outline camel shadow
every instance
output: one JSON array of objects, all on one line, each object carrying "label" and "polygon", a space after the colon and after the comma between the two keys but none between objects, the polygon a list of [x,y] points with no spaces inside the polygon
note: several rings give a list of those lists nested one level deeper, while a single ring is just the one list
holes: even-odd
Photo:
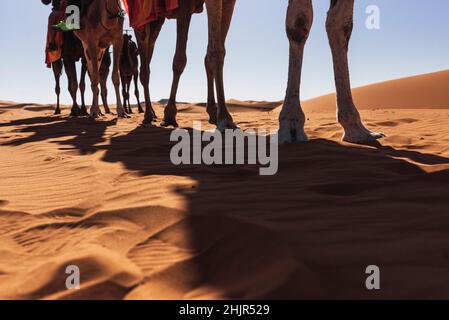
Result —
[{"label": "camel shadow", "polygon": [[[399,150],[379,144],[369,147],[343,145],[334,141],[319,139],[308,142],[279,146],[279,170],[274,176],[259,176],[259,165],[173,165],[170,158],[170,150],[176,143],[170,141],[171,129],[139,126],[125,135],[112,136],[109,141],[104,133],[116,121],[98,121],[94,123],[88,119],[72,119],[65,121],[54,119],[16,120],[27,126],[17,130],[33,135],[7,142],[12,146],[48,140],[83,154],[103,151],[102,161],[120,164],[139,176],[172,176],[189,178],[196,183],[175,186],[173,190],[185,200],[187,217],[180,225],[172,226],[147,240],[159,237],[167,244],[174,239],[166,233],[178,233],[180,228],[188,232],[189,250],[193,256],[191,260],[178,262],[161,273],[165,286],[177,288],[180,281],[186,285],[187,298],[203,297],[205,292],[213,292],[223,298],[373,298],[444,297],[449,281],[445,275],[448,267],[449,228],[447,208],[449,204],[449,170],[443,170],[449,162],[449,158],[407,150]],[[368,291],[364,285],[366,279],[365,268],[374,264],[382,269],[382,290],[377,292]],[[153,290],[152,283],[161,280],[148,275],[145,290]],[[432,174],[422,169],[427,166],[441,167]],[[150,246],[141,245],[134,250],[149,250]],[[154,256],[154,252],[142,252],[142,255]],[[191,136],[195,131],[187,129]]]},{"label": "camel shadow", "polygon": [[19,146],[25,144],[57,139],[64,138],[56,143],[80,151],[81,154],[93,153],[99,150],[96,145],[106,141],[104,134],[108,127],[116,124],[117,120],[95,120],[88,118],[68,118],[56,117],[41,117],[21,119],[12,121],[6,124],[0,124],[0,127],[19,126],[14,132],[26,133],[31,135],[19,138],[3,143],[6,146]]},{"label": "camel shadow", "polygon": [[[449,246],[449,237],[435,236],[435,227],[439,232],[449,232],[448,216],[449,194],[447,186],[449,170],[428,173],[415,164],[430,165],[449,165],[449,158],[406,150],[397,150],[379,145],[375,148],[342,145],[333,141],[321,139],[299,144],[281,145],[279,151],[279,172],[273,176],[260,176],[258,165],[171,165],[170,150],[175,143],[169,141],[172,130],[154,127],[149,128],[139,127],[125,135],[112,138],[110,144],[104,147],[106,152],[102,161],[120,163],[141,176],[156,175],[189,177],[197,182],[194,186],[179,186],[174,190],[186,200],[189,217],[183,226],[189,230],[193,245],[196,276],[191,279],[191,266],[178,265],[166,271],[164,279],[185,279],[192,287],[189,297],[199,297],[207,287],[227,298],[388,298],[412,296],[427,288],[426,294],[441,296],[449,284],[445,277],[430,282],[422,272],[427,271],[429,260],[433,264],[441,263],[438,272],[444,272],[449,263],[436,249]],[[374,295],[363,286],[366,280],[365,267],[374,264],[382,266],[383,291]],[[417,234],[422,241],[421,245],[414,244]],[[415,258],[410,264],[410,256]]]}]

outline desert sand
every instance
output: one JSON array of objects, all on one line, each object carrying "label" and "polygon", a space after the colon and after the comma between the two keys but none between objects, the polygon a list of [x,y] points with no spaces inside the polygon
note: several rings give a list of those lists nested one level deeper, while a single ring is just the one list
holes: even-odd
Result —
[{"label": "desert sand", "polygon": [[[112,115],[99,120],[68,118],[68,107],[63,109],[64,116],[53,116],[51,105],[0,102],[0,298],[13,299],[213,299],[248,298],[449,298],[449,71],[368,86],[354,90],[366,125],[388,135],[378,145],[360,146],[340,142],[342,130],[335,120],[334,96],[325,96],[304,103],[308,119],[306,127],[311,142],[280,146],[279,172],[276,176],[259,177],[257,166],[173,166],[169,159],[171,129],[140,126],[142,114],[117,122]],[[235,120],[243,128],[276,128],[279,103],[229,101]],[[191,128],[193,120],[201,119],[204,129],[210,129],[203,104],[180,105],[179,122],[182,127]],[[365,287],[365,267],[375,264],[381,269],[381,291],[368,291]],[[74,263],[81,269],[81,290],[65,290],[66,267]],[[162,105],[156,104],[156,112],[162,116]]]}]

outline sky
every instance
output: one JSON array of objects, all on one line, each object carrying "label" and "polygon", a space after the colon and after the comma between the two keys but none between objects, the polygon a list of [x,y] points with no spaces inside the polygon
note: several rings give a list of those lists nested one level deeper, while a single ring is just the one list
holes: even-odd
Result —
[{"label": "sky", "polygon": [[[354,32],[350,46],[351,79],[354,87],[386,80],[441,70],[449,68],[449,0],[356,0]],[[228,39],[225,72],[226,98],[230,99],[275,101],[283,99],[286,87],[288,66],[288,41],[285,34],[285,16],[288,0],[238,0]],[[0,99],[19,102],[55,103],[53,74],[44,64],[44,53],[47,19],[51,7],[42,5],[40,0],[2,1],[2,17],[0,21]],[[313,28],[306,48],[302,80],[302,99],[307,99],[334,91],[332,61],[325,29],[326,14],[330,0],[313,0],[315,12]],[[207,100],[206,79],[203,63],[207,45],[207,17],[204,13],[193,17],[188,47],[188,64],[180,85],[178,101],[198,102]],[[150,89],[153,100],[166,99],[169,94],[172,77],[172,62],[176,40],[176,22],[170,19],[164,26],[157,43],[151,69],[151,80]],[[367,17],[366,9],[371,4],[380,8],[380,30],[369,30],[365,25]],[[62,103],[72,102],[67,90],[62,90]],[[109,101],[114,103],[111,81],[109,81]],[[67,81],[64,75],[62,87],[67,88]],[[89,88],[86,95],[90,102],[91,96]]]}]

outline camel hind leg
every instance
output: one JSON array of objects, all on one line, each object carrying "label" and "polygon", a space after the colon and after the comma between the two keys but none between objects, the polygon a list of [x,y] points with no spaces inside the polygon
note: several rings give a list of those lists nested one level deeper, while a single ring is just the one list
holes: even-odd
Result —
[{"label": "camel hind leg", "polygon": [[207,53],[207,60],[210,65],[215,83],[217,94],[218,107],[217,112],[217,128],[222,131],[226,129],[234,129],[236,128],[231,115],[227,109],[226,105],[224,85],[223,75],[223,71],[225,55],[225,41],[230,26],[235,5],[236,0],[205,0],[209,23],[209,41]]},{"label": "camel hind leg", "polygon": [[287,9],[286,26],[286,32],[290,43],[289,64],[289,70],[287,90],[284,104],[279,117],[280,126],[279,133],[279,142],[284,143],[300,141],[307,141],[307,136],[304,130],[305,116],[300,104],[300,88],[304,49],[312,25],[313,17],[313,9],[311,0],[291,0]]},{"label": "camel hind leg", "polygon": [[360,115],[354,103],[351,90],[350,77],[348,61],[348,49],[353,27],[353,22],[354,0],[332,0],[326,23],[326,28],[333,57],[334,71],[337,95],[338,121],[343,127],[345,132],[343,138],[344,141],[355,143],[370,143],[385,136],[383,134],[370,131],[363,124]]},{"label": "camel hind leg", "polygon": [[126,113],[124,108],[122,104],[120,93],[120,61],[121,53],[123,46],[123,38],[120,33],[120,36],[115,39],[113,46],[113,60],[112,81],[114,86],[116,97],[117,117],[120,118],[130,118]]},{"label": "camel hind leg", "polygon": [[64,61],[64,65],[65,71],[67,75],[68,81],[68,87],[72,100],[71,116],[79,116],[80,114],[80,110],[77,101],[78,81],[77,77],[76,64],[75,60],[71,60],[65,59]]},{"label": "camel hind leg", "polygon": [[192,16],[187,5],[190,2],[186,1],[182,9],[178,14],[177,23],[177,40],[176,51],[173,63],[173,78],[171,92],[169,100],[164,112],[164,118],[161,125],[166,127],[171,126],[178,127],[178,124],[176,120],[177,108],[176,103],[176,99],[180,78],[185,69],[187,62],[187,57],[186,53],[187,47],[188,35]]},{"label": "camel hind leg", "polygon": [[122,93],[123,103],[125,111],[125,112],[130,113],[128,109],[127,100],[127,78],[125,74],[123,73],[120,74],[120,75],[122,87]]},{"label": "camel hind leg", "polygon": [[62,73],[63,66],[62,64],[62,60],[58,60],[52,64],[52,70],[54,75],[55,81],[55,92],[57,99],[56,107],[54,112],[55,116],[61,114],[60,103],[60,95],[61,91],[60,84],[60,80]]},{"label": "camel hind leg", "polygon": [[139,75],[138,74],[138,70],[136,69],[133,75],[134,87],[134,91],[137,102],[138,108],[138,112],[140,113],[144,113],[144,111],[141,105],[140,99],[140,95],[139,91],[138,82]]},{"label": "camel hind leg", "polygon": [[108,94],[107,85],[107,81],[109,76],[110,68],[111,60],[110,62],[110,57],[108,52],[107,51],[103,57],[102,62],[100,68],[100,80],[101,96],[104,109],[106,114],[111,114],[110,108],[109,107],[107,98]]},{"label": "camel hind leg", "polygon": [[140,73],[141,83],[144,89],[145,103],[145,113],[143,123],[146,124],[151,124],[156,117],[156,114],[152,106],[151,101],[149,89],[150,69],[150,65],[152,58],[156,41],[158,37],[163,24],[164,24],[165,19],[160,19],[146,25],[143,30],[136,31],[136,35],[141,61],[141,66]]}]

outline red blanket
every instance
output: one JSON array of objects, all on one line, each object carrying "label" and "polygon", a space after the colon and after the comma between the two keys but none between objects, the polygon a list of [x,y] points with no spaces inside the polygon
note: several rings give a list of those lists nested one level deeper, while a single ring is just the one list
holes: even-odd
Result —
[{"label": "red blanket", "polygon": [[46,63],[48,68],[51,68],[52,63],[56,62],[61,58],[63,42],[63,33],[56,31],[52,29],[52,25],[56,25],[61,21],[65,19],[65,13],[67,5],[67,0],[62,0],[60,6],[60,10],[53,10],[49,17],[48,23],[47,40],[45,54],[46,52]]},{"label": "red blanket", "polygon": [[156,20],[160,18],[168,18],[172,17],[174,12],[179,6],[179,0],[123,0],[124,5],[130,19],[130,23],[133,28],[137,30],[141,28],[148,23],[152,21]]}]

